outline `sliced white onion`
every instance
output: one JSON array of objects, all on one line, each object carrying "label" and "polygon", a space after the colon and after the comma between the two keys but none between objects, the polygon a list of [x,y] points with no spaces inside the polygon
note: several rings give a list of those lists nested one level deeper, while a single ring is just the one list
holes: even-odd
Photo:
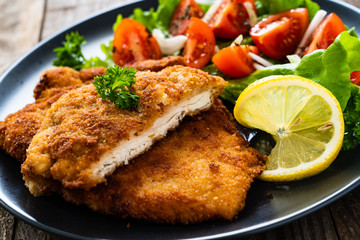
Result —
[{"label": "sliced white onion", "polygon": [[202,20],[206,23],[208,23],[210,20],[214,15],[217,9],[218,9],[222,2],[222,0],[216,0],[210,7],[206,13],[203,17]]},{"label": "sliced white onion", "polygon": [[255,25],[258,21],[257,15],[255,9],[254,9],[252,4],[249,2],[244,2],[243,4],[248,14],[250,22],[250,25],[251,27]]},{"label": "sliced white onion", "polygon": [[255,63],[253,64],[256,70],[261,70],[265,68],[264,66],[257,63]]},{"label": "sliced white onion", "polygon": [[266,67],[274,65],[272,63],[261,57],[253,53],[249,52],[249,54],[253,59],[255,61],[261,64]]},{"label": "sliced white onion", "polygon": [[327,13],[326,11],[321,9],[322,10],[317,11],[316,15],[314,17],[308,27],[304,34],[304,35],[299,44],[295,53],[299,55],[301,54],[303,50],[308,44],[310,40],[311,35],[321,22],[323,20]]},{"label": "sliced white onion", "polygon": [[183,35],[173,36],[175,37],[166,38],[162,32],[158,29],[154,29],[152,33],[153,35],[156,39],[160,47],[162,54],[169,55],[171,55],[183,48],[187,40],[187,37]]},{"label": "sliced white onion", "polygon": [[218,45],[215,45],[214,51],[213,55],[217,54],[216,53],[220,51],[220,49]]},{"label": "sliced white onion", "polygon": [[299,55],[295,54],[291,55],[288,55],[286,56],[290,63],[299,63],[301,61],[301,57],[300,59]]},{"label": "sliced white onion", "polygon": [[235,46],[241,45],[241,43],[243,40],[243,36],[241,33],[231,44],[231,46],[237,45]]},{"label": "sliced white onion", "polygon": [[199,4],[210,5],[214,3],[216,1],[214,0],[197,0],[195,1]]}]

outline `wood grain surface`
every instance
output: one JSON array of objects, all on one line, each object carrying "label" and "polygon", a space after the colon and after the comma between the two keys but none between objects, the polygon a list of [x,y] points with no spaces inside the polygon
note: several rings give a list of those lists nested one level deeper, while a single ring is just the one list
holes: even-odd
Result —
[{"label": "wood grain surface", "polygon": [[[0,73],[4,71],[12,63],[32,47],[39,41],[72,24],[88,17],[93,14],[128,2],[132,2],[132,0],[0,0],[0,7],[1,11],[0,18]],[[283,226],[255,235],[243,238],[247,240],[256,240],[265,239],[269,240],[282,239],[295,239],[299,240],[318,239],[332,239],[347,240],[360,239],[360,186],[350,193],[330,205],[315,212]],[[0,207],[0,240],[7,240],[50,239],[59,240],[67,239],[62,237],[39,230],[16,218]],[[346,1],[360,8],[360,0],[346,0]]]}]

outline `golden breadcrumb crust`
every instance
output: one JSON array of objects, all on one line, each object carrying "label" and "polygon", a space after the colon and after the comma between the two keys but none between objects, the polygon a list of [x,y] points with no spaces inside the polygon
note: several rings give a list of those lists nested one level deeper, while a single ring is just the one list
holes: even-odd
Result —
[{"label": "golden breadcrumb crust", "polygon": [[[40,189],[37,192],[48,194],[55,193],[62,195],[68,201],[78,204],[86,204],[93,210],[123,218],[133,218],[165,223],[178,223],[189,224],[214,219],[232,220],[244,206],[246,194],[251,182],[264,168],[262,157],[243,140],[238,134],[231,115],[218,100],[215,105],[208,111],[193,117],[187,117],[175,131],[169,133],[167,137],[155,144],[151,150],[133,160],[129,165],[119,168],[107,181],[88,191],[80,190],[70,190],[62,186],[61,182],[36,175],[32,176]],[[0,125],[0,147],[21,162],[26,158],[26,150],[44,118],[47,109],[62,95],[75,87],[70,87],[55,83],[72,69],[59,70],[55,68],[47,71],[54,71],[58,73],[48,80],[56,82],[47,84],[40,92],[36,102],[28,105],[16,113],[9,115]],[[98,70],[89,69],[79,72],[86,76],[79,78],[90,80]],[[78,81],[66,81],[71,85]]]},{"label": "golden breadcrumb crust", "polygon": [[85,204],[93,210],[123,218],[133,218],[162,223],[181,223],[185,224],[202,222],[206,220],[219,219],[232,220],[245,205],[246,195],[254,178],[260,174],[264,168],[263,159],[256,150],[249,147],[247,142],[239,135],[230,114],[219,100],[209,111],[193,117],[187,117],[175,131],[170,132],[166,138],[156,143],[151,150],[136,158],[128,165],[119,168],[109,178],[107,182],[99,185],[95,188],[87,191],[79,190],[71,190],[61,187],[51,191],[56,191],[68,201],[78,204]]},{"label": "golden breadcrumb crust", "polygon": [[39,128],[44,118],[47,111],[53,103],[57,101],[62,95],[79,86],[92,80],[95,76],[105,73],[105,68],[94,68],[77,71],[68,67],[58,67],[47,70],[41,75],[39,83],[35,86],[34,93],[35,102],[27,105],[22,109],[14,113],[7,116],[4,121],[0,121],[0,148],[19,161],[22,162],[26,159],[26,151],[33,137]]},{"label": "golden breadcrumb crust", "polygon": [[[34,90],[35,103],[29,104],[17,112],[9,115],[5,120],[0,122],[0,148],[19,161],[22,162],[26,159],[26,151],[33,137],[36,133],[48,109],[60,96],[72,89],[91,82],[95,76],[105,74],[107,68],[101,67],[96,67],[77,71],[68,67],[57,67],[45,71],[41,76],[39,81]],[[183,65],[181,59],[169,57],[163,60],[151,61],[146,61],[144,64],[140,63],[133,67],[139,70],[148,70],[155,69],[160,70],[171,65]]]},{"label": "golden breadcrumb crust", "polygon": [[71,68],[67,67],[57,67],[45,71],[41,76],[39,81],[34,90],[34,98],[36,99],[48,96],[46,90],[54,88],[60,88],[72,86],[79,86],[83,84],[93,80],[94,77],[104,73],[105,75],[106,69],[102,67],[97,67],[88,69],[84,69],[80,71],[77,71]]},{"label": "golden breadcrumb crust", "polygon": [[[65,187],[89,189],[106,180],[104,176],[94,174],[93,163],[97,163],[102,155],[116,146],[122,140],[131,138],[131,134],[138,134],[152,126],[153,122],[164,114],[168,108],[192,95],[202,91],[212,91],[213,99],[221,94],[226,84],[222,78],[212,76],[200,70],[179,66],[167,68],[159,72],[136,72],[137,81],[133,88],[134,92],[140,96],[139,105],[134,109],[121,110],[111,103],[100,98],[92,84],[83,86],[73,90],[62,96],[48,111],[40,129],[34,137],[28,149],[26,161],[22,164],[22,172],[27,186],[35,186],[39,176],[45,178],[53,178],[62,182]],[[33,194],[40,195],[37,191],[41,186],[29,187]]]},{"label": "golden breadcrumb crust", "polygon": [[4,121],[0,122],[0,148],[19,161],[22,162],[26,159],[26,150],[30,144],[33,137],[35,135],[41,124],[47,111],[53,103],[57,101],[62,95],[68,92],[74,88],[72,87],[68,87],[66,88],[56,88],[48,89],[46,92],[47,95],[43,97],[38,99],[33,103],[27,105],[22,109],[15,113],[11,114],[6,117]]}]

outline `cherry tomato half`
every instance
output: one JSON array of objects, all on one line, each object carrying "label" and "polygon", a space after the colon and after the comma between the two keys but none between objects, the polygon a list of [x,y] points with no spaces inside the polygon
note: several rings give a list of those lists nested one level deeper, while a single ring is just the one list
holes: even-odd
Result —
[{"label": "cherry tomato half", "polygon": [[334,41],[337,36],[342,32],[346,30],[345,26],[341,20],[335,13],[331,13],[325,18],[315,30],[313,35],[313,39],[309,46],[307,48],[304,53],[304,55],[308,54],[318,49],[325,49],[331,45]]},{"label": "cherry tomato half", "polygon": [[360,86],[360,71],[355,71],[351,73],[350,78],[352,83],[357,85]]},{"label": "cherry tomato half", "polygon": [[234,45],[222,49],[213,56],[212,60],[218,69],[229,76],[237,78],[245,76],[250,74],[255,71],[254,64],[252,57],[247,53],[251,52],[255,54],[259,55],[259,51],[258,51],[257,47],[248,45],[240,45],[238,46]]},{"label": "cherry tomato half", "polygon": [[196,17],[201,18],[204,14],[203,10],[201,8],[195,1],[196,0],[181,0],[174,12],[170,22],[170,27],[169,31],[173,36],[178,35],[184,35],[186,32],[190,18],[192,17]]},{"label": "cherry tomato half", "polygon": [[113,57],[114,63],[121,66],[148,59],[161,59],[161,51],[159,46],[155,38],[151,36],[151,33],[147,30],[145,26],[138,22],[132,19],[124,18],[118,26],[114,34],[113,47]]},{"label": "cherry tomato half", "polygon": [[282,59],[286,57],[286,55],[293,54],[298,44],[307,28],[309,24],[309,20],[308,11],[306,8],[298,8],[272,15],[260,21],[254,26],[251,28],[250,33],[251,36],[259,50],[269,57],[275,59]]},{"label": "cherry tomato half", "polygon": [[189,26],[186,33],[188,39],[186,43],[184,48],[183,55],[186,61],[186,65],[191,67],[198,68],[203,68],[210,60],[213,54],[215,47],[215,37],[210,27],[204,22],[200,18],[192,17],[189,22]]},{"label": "cherry tomato half", "polygon": [[256,11],[256,6],[254,0],[223,0],[219,7],[216,11],[214,15],[210,20],[208,24],[212,27],[215,35],[220,38],[227,39],[234,39],[241,34],[248,34],[250,27],[249,17],[244,5],[245,2],[248,2],[252,4],[254,11]]}]

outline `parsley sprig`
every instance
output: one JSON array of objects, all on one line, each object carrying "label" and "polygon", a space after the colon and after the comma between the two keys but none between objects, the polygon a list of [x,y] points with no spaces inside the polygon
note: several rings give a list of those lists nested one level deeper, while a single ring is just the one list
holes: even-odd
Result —
[{"label": "parsley sprig", "polygon": [[104,60],[98,57],[92,57],[88,59],[85,58],[82,52],[81,46],[86,43],[86,39],[77,32],[71,32],[65,36],[65,40],[62,47],[58,47],[54,49],[55,54],[56,52],[57,59],[53,61],[53,66],[67,66],[72,68],[76,70],[80,70],[86,68],[90,68],[99,66],[106,67],[113,65],[112,54],[112,41],[110,41],[109,45],[101,44],[101,49],[104,54],[105,52],[106,59]]},{"label": "parsley sprig", "polygon": [[351,95],[349,100],[343,113],[345,125],[345,133],[343,143],[342,150],[347,150],[352,149],[358,146],[360,142],[360,120],[359,122],[360,116],[360,87],[356,85],[352,84],[351,87]]},{"label": "parsley sprig", "polygon": [[109,100],[115,104],[118,108],[125,109],[135,107],[138,105],[139,96],[130,90],[133,84],[135,84],[136,80],[135,74],[136,70],[132,68],[121,68],[117,65],[106,68],[106,75],[100,75],[94,78],[94,83],[97,93],[105,100]]},{"label": "parsley sprig", "polygon": [[76,32],[70,32],[72,33],[66,35],[65,39],[66,41],[64,42],[62,47],[58,47],[54,49],[55,54],[56,52],[57,59],[53,61],[53,65],[56,66],[68,66],[73,68],[77,70],[80,70],[85,60],[85,58],[82,53],[81,49],[81,45],[85,44],[86,42],[84,37],[78,34],[80,33]]}]

